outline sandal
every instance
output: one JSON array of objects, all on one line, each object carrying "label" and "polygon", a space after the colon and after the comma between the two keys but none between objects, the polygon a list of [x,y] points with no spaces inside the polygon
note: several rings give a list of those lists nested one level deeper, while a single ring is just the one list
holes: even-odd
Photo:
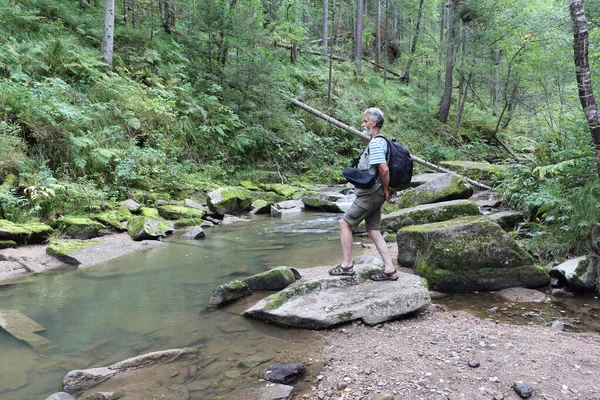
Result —
[{"label": "sandal", "polygon": [[383,272],[385,271],[380,271],[370,277],[374,281],[384,281],[388,280],[390,281],[394,281],[398,279],[398,275],[396,271],[389,273]]},{"label": "sandal", "polygon": [[348,267],[344,267],[340,264],[336,266],[336,267],[329,270],[329,275],[335,275],[333,276],[342,275],[351,276],[355,274],[355,272],[353,269],[353,265],[352,265]]}]

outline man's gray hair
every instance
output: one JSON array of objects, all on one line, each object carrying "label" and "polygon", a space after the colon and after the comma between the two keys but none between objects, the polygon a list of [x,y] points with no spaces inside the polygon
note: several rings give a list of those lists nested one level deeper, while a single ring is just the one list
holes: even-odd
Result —
[{"label": "man's gray hair", "polygon": [[369,115],[369,118],[371,122],[375,122],[375,127],[379,128],[380,130],[383,126],[384,122],[384,113],[378,108],[368,108],[368,109],[364,111],[364,115]]}]

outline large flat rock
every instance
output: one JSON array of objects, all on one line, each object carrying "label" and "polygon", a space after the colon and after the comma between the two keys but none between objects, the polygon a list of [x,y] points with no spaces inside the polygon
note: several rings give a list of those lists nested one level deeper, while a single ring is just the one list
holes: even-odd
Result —
[{"label": "large flat rock", "polygon": [[17,310],[0,310],[0,327],[16,338],[25,342],[36,350],[43,350],[47,348],[51,345],[50,341],[35,333],[36,332],[45,331],[45,328],[36,322],[32,320]]},{"label": "large flat rock", "polygon": [[383,269],[377,263],[357,264],[355,260],[355,276],[333,276],[325,275],[306,280],[299,280],[280,292],[265,298],[246,311],[244,315],[252,317],[282,326],[310,329],[323,329],[354,320],[362,320],[365,324],[372,325],[399,318],[417,310],[430,303],[430,295],[422,278],[415,275],[400,273],[397,281],[375,282],[369,279],[372,274]]}]

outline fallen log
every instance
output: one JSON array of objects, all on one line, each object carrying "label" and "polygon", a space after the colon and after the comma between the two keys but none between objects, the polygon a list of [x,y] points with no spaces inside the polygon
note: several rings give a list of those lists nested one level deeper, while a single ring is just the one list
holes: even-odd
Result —
[{"label": "fallen log", "polygon": [[[356,135],[369,142],[370,137],[364,133],[357,130],[303,103],[293,98],[288,98],[292,103],[298,107],[326,121],[331,124]],[[486,190],[492,190],[491,187],[463,176],[453,171],[444,168],[424,160],[411,153],[413,161],[435,171],[447,173],[463,177],[468,182],[473,185]]]},{"label": "fallen log", "polygon": [[378,68],[385,71],[390,74],[400,79],[400,80],[404,80],[406,78],[405,77],[393,71],[388,68],[376,63],[375,62],[370,60],[365,57],[362,57],[362,60],[367,62]]}]

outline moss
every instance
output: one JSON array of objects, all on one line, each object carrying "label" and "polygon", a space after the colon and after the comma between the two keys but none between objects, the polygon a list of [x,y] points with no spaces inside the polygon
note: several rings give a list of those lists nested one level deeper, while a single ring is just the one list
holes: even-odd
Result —
[{"label": "moss", "polygon": [[118,207],[117,209],[109,211],[93,216],[93,218],[99,221],[104,224],[109,225],[117,229],[123,229],[122,222],[129,220],[132,216],[131,212],[127,208],[123,207]]},{"label": "moss", "polygon": [[442,166],[474,180],[494,181],[506,171],[507,167],[505,166],[482,162],[460,161],[441,161],[439,166]]},{"label": "moss", "polygon": [[251,194],[253,201],[261,200],[265,201],[269,203],[275,203],[280,202],[285,200],[285,197],[273,192],[254,192]]},{"label": "moss", "polygon": [[265,190],[276,193],[282,196],[286,199],[293,199],[301,196],[304,191],[302,188],[295,187],[290,185],[278,184],[266,184],[262,185]]},{"label": "moss", "polygon": [[175,228],[183,228],[193,226],[198,226],[202,225],[205,221],[203,219],[199,218],[185,218],[175,221],[174,224]]},{"label": "moss", "polygon": [[473,189],[467,190],[470,186],[464,178],[458,176],[452,175],[450,184],[441,188],[436,188],[434,185],[435,181],[430,182],[415,189],[409,189],[405,191],[398,197],[397,204],[399,208],[407,208],[419,205],[451,200],[462,197],[460,193],[470,192],[469,197]]},{"label": "moss", "polygon": [[587,273],[590,262],[588,258],[586,256],[586,258],[580,261],[577,266],[575,270],[575,274],[580,277],[584,276]]},{"label": "moss", "polygon": [[67,256],[71,254],[76,251],[101,242],[98,240],[78,240],[59,240],[53,241],[48,245],[46,249],[46,253],[58,257]]},{"label": "moss", "polygon": [[227,288],[232,291],[239,290],[246,288],[247,286],[245,283],[238,280],[233,280],[235,281],[232,281],[227,284]]},{"label": "moss", "polygon": [[11,240],[0,240],[0,249],[11,248],[15,248],[17,247],[17,243],[15,241]]},{"label": "moss", "polygon": [[105,225],[86,217],[70,216],[62,216],[56,221],[56,226],[67,235],[73,237],[84,235],[91,235],[95,234],[102,229],[106,229]]},{"label": "moss", "polygon": [[250,181],[246,180],[241,182],[240,181],[240,186],[252,191],[256,191],[260,189],[259,186]]},{"label": "moss", "polygon": [[396,240],[396,235],[394,234],[385,234],[384,237],[385,242],[390,243],[394,243]]},{"label": "moss", "polygon": [[9,173],[4,178],[4,179],[1,186],[0,184],[0,192],[7,192],[17,183],[17,179],[16,175]]},{"label": "moss", "polygon": [[3,230],[5,233],[5,235],[28,235],[30,232],[30,230],[25,228],[10,221],[2,219],[0,219],[0,238],[3,237]]},{"label": "moss", "polygon": [[200,219],[205,215],[205,212],[201,210],[189,207],[172,205],[163,205],[158,207],[158,213],[161,217],[169,219],[195,218]]},{"label": "moss", "polygon": [[151,218],[156,218],[160,217],[158,210],[156,208],[146,207],[142,207],[140,210],[140,215]]}]

